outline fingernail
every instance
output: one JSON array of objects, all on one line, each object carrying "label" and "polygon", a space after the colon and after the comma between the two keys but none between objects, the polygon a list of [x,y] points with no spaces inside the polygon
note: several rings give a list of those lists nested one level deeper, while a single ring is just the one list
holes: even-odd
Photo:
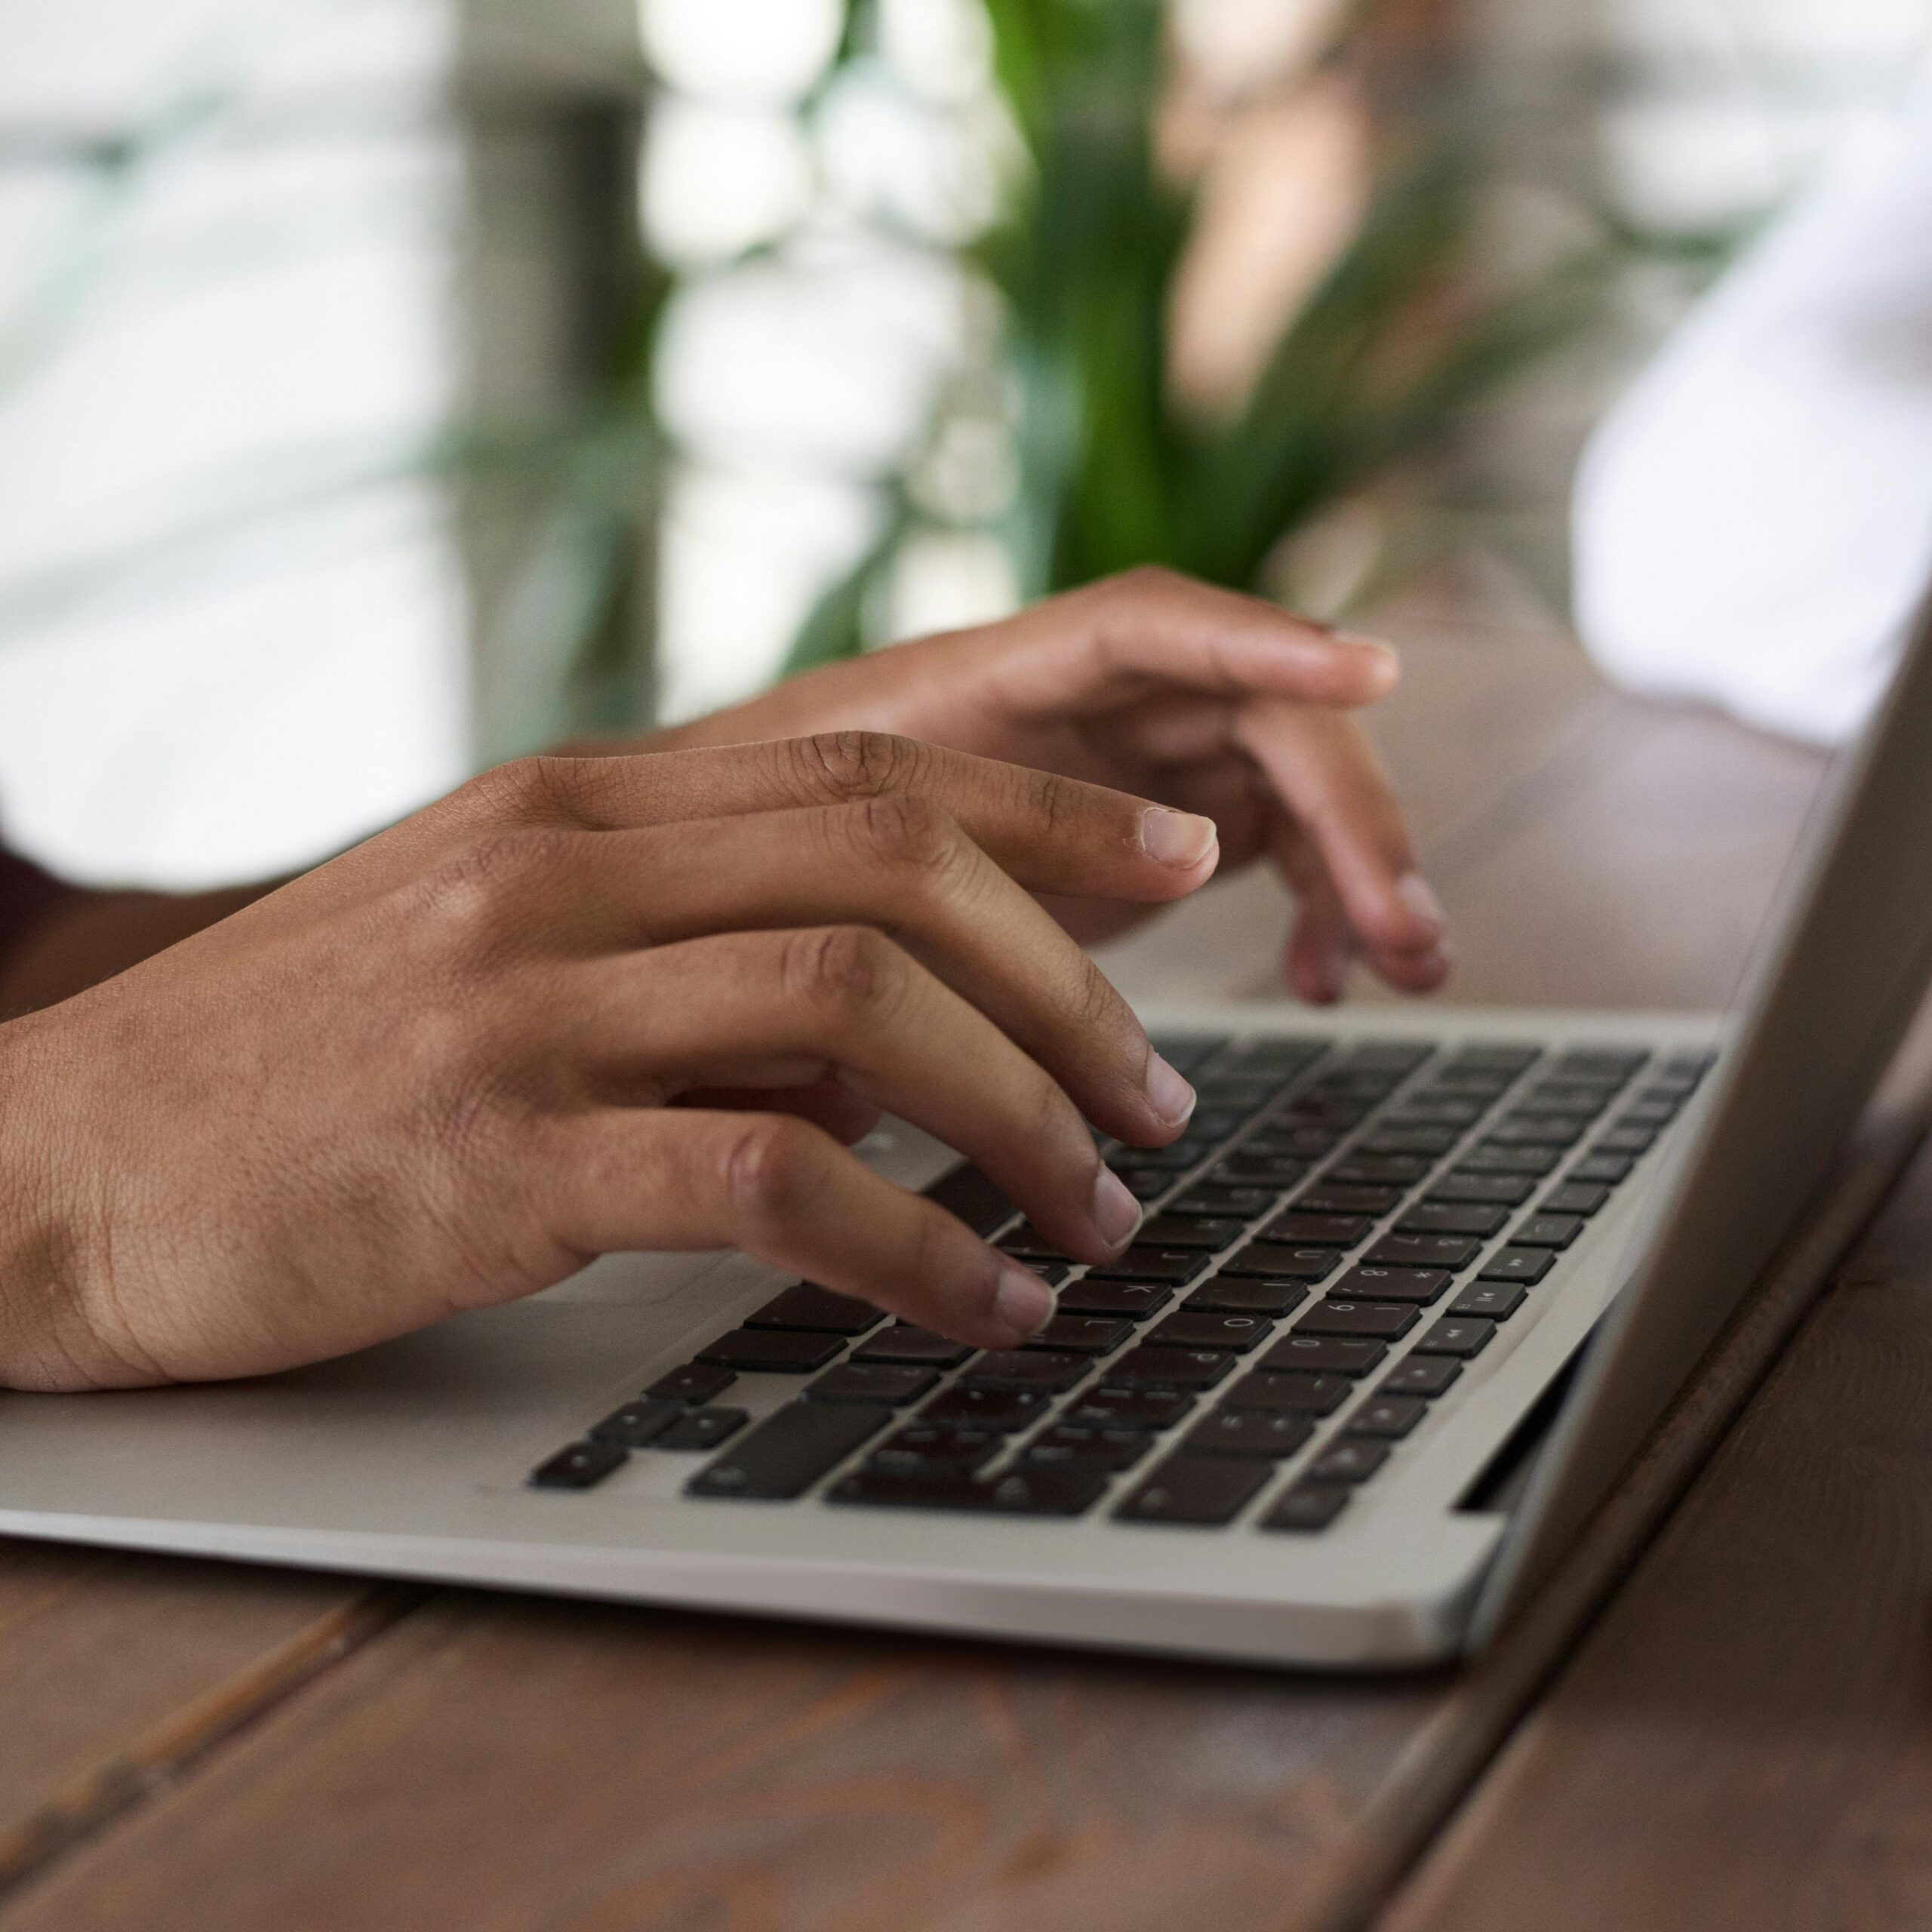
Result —
[{"label": "fingernail", "polygon": [[1158,861],[1178,867],[1190,867],[1198,863],[1215,848],[1218,829],[1211,819],[1161,808],[1153,808],[1142,814],[1139,837],[1144,851]]},{"label": "fingernail", "polygon": [[1132,1194],[1115,1174],[1103,1166],[1096,1180],[1092,1208],[1092,1220],[1104,1239],[1116,1249],[1124,1245],[1140,1223],[1141,1208]]},{"label": "fingernail", "polygon": [[1446,914],[1438,898],[1420,873],[1410,872],[1398,881],[1394,889],[1395,895],[1414,915],[1432,926],[1439,933],[1447,927]]},{"label": "fingernail", "polygon": [[1401,657],[1394,647],[1380,639],[1359,634],[1338,632],[1334,634],[1334,641],[1358,651],[1372,654],[1380,660],[1380,669],[1389,685],[1392,685],[1400,677]]},{"label": "fingernail", "polygon": [[1030,1339],[1043,1328],[1054,1313],[1054,1303],[1051,1292],[1035,1274],[1009,1265],[1002,1269],[992,1308],[995,1317],[1021,1340]]},{"label": "fingernail", "polygon": [[1352,939],[1346,934],[1337,939],[1322,965],[1321,975],[1327,998],[1331,1000],[1340,1000],[1346,989],[1346,980],[1354,958],[1355,949]]},{"label": "fingernail", "polygon": [[1150,1103],[1158,1118],[1167,1124],[1178,1125],[1191,1116],[1198,1100],[1195,1088],[1158,1053],[1150,1051],[1145,1076],[1145,1087]]}]

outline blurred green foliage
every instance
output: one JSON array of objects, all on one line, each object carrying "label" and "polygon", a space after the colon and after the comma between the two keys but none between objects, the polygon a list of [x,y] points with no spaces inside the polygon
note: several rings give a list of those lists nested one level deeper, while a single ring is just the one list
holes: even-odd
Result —
[{"label": "blurred green foliage", "polygon": [[[1441,447],[1470,411],[1590,322],[1626,249],[1607,233],[1511,287],[1484,286],[1476,229],[1489,158],[1473,119],[1438,114],[1387,144],[1386,165],[1363,221],[1322,282],[1282,331],[1243,405],[1226,420],[1205,420],[1176,400],[1169,379],[1171,294],[1196,220],[1195,198],[1158,165],[1154,135],[1168,58],[1161,0],[987,0],[998,84],[1025,146],[1026,168],[1001,221],[971,252],[1004,300],[1005,361],[1019,400],[1013,420],[1019,487],[999,527],[1023,596],[1035,598],[1142,562],[1159,562],[1227,586],[1253,589],[1282,538],[1407,460]],[[897,478],[878,543],[808,616],[786,666],[794,671],[862,649],[866,610],[916,514]],[[1346,27],[1330,57],[1346,55]]]}]

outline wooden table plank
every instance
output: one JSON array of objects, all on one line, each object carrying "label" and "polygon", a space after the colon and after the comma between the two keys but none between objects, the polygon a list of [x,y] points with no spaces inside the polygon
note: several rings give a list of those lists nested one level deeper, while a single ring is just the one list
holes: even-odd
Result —
[{"label": "wooden table plank", "polygon": [[[907,1927],[1214,1926],[1223,1932],[1316,1921],[1362,1858],[1361,1835],[1414,1770],[1446,1706],[1440,1680],[1340,1681],[680,1617],[629,1610],[443,1594],[179,1767],[179,1777],[5,1902],[0,1932],[19,1926],[410,1925]],[[1647,952],[1627,922],[1605,921],[1595,961],[1552,924],[1538,983],[1561,996],[1562,968],[1614,984],[1620,955],[1647,998],[1694,1004],[1736,968],[1738,903],[1763,897],[1811,772],[1744,734],[1718,765],[1745,789],[1735,835],[1684,843],[1657,814],[1604,823],[1629,796],[1629,771],[1679,784],[1700,768],[1695,748],[1730,728],[1620,707],[1546,630],[1451,623],[1444,606],[1409,643],[1407,691],[1380,725],[1399,780],[1435,814],[1441,837],[1431,867],[1451,906],[1505,922],[1522,916],[1552,862],[1582,894],[1604,849],[1683,871],[1689,902],[1671,946]],[[1279,900],[1254,894],[1229,917],[1211,899],[1123,952],[1136,990],[1218,990],[1270,983]],[[1518,970],[1508,948],[1478,955],[1456,991],[1481,1001]],[[1643,746],[1653,728],[1681,748],[1646,767]],[[1568,771],[1609,773],[1572,800]],[[110,1718],[92,1748],[113,1761]]]},{"label": "wooden table plank", "polygon": [[1552,1695],[1521,1730],[1385,1924],[1386,1932],[1543,1932],[1543,1927],[1761,1931],[1764,1927],[1896,1928],[1932,1921],[1932,1156],[1927,1157],[1824,1300]]}]

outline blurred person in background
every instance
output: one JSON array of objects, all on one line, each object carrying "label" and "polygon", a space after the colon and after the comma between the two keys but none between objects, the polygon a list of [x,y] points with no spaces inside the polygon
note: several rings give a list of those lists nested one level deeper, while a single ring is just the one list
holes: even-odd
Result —
[{"label": "blurred person in background", "polygon": [[1843,742],[1861,727],[1886,689],[1932,565],[1932,93],[1922,92],[1890,137],[1844,160],[1789,210],[1730,271],[1602,423],[1586,452],[1577,483],[1573,515],[1576,623],[1587,648],[1607,674],[1644,694],[1707,700],[1754,724],[1823,746]]}]

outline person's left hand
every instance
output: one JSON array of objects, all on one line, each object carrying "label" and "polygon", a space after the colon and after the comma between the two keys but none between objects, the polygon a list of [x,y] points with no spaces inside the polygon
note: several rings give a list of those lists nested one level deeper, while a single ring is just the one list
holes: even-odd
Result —
[{"label": "person's left hand", "polygon": [[[1290,984],[1308,1000],[1335,1000],[1355,950],[1389,984],[1416,992],[1438,987],[1449,971],[1444,916],[1423,879],[1390,784],[1350,712],[1387,694],[1399,674],[1394,652],[1374,641],[1340,635],[1262,601],[1148,568],[1043,601],[1006,620],[908,644],[798,677],[750,701],[658,736],[652,748],[791,737],[837,728],[892,732],[1122,789],[1213,818],[1219,826],[1223,872],[1260,857],[1272,861],[1295,893],[1297,913],[1284,966]],[[1146,916],[1147,908],[1061,901],[1053,908],[1078,937],[1097,939]]]}]

